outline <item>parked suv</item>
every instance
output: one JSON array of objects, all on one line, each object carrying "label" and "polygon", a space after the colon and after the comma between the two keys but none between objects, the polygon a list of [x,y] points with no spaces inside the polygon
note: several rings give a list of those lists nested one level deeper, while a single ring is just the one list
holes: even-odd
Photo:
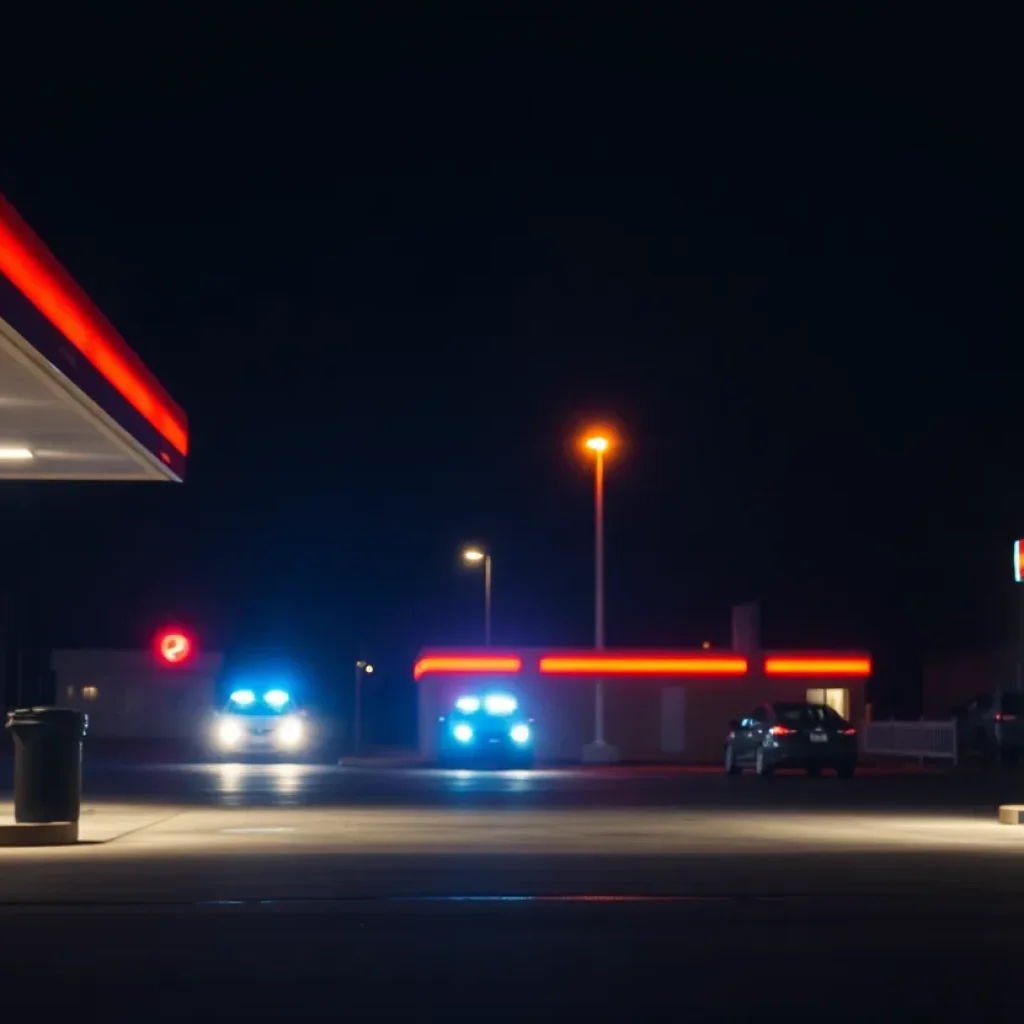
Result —
[{"label": "parked suv", "polygon": [[1012,690],[1000,690],[993,693],[979,695],[965,707],[953,708],[953,715],[957,720],[957,739],[959,749],[965,753],[989,759],[1000,759],[1013,762],[1017,761],[1024,750],[1024,692]]}]

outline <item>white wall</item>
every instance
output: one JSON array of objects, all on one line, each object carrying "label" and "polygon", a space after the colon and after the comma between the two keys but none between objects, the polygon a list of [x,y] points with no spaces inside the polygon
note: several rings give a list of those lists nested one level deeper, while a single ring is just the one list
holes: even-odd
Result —
[{"label": "white wall", "polygon": [[196,655],[185,666],[171,666],[161,663],[152,651],[63,650],[54,652],[51,659],[56,685],[55,704],[83,711],[89,716],[88,736],[102,738],[195,739],[201,736],[205,720],[214,708],[215,686],[223,664],[223,655],[213,653]]}]

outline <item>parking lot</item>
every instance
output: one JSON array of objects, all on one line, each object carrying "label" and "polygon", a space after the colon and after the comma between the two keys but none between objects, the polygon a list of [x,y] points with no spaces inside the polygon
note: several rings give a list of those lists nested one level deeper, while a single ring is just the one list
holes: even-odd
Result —
[{"label": "parking lot", "polygon": [[[642,894],[646,895],[928,892],[940,894],[991,887],[1002,893],[1024,891],[1024,830],[997,824],[995,808],[1019,789],[1017,775],[955,775],[904,768],[868,770],[852,781],[784,774],[770,780],[727,777],[716,769],[543,769],[531,771],[421,770],[324,766],[219,764],[127,767],[93,765],[88,773],[79,848],[0,852],[9,869],[0,874],[0,901],[131,900],[398,897],[423,895]],[[134,888],[126,893],[121,876],[130,863]]]},{"label": "parking lot", "polygon": [[[116,766],[92,763],[88,769],[80,846],[45,850],[0,850],[0,913],[6,969],[31,977],[45,962],[128,999],[145,997],[147,973],[174,971],[162,1007],[197,998],[212,978],[243,980],[263,957],[291,979],[303,978],[302,1005],[314,1014],[352,1000],[351,985],[376,1008],[434,1005],[453,983],[471,991],[515,977],[557,995],[556,1005],[621,1019],[621,1006],[660,1005],[666,997],[711,1019],[757,1001],[753,990],[728,1007],[715,1006],[723,963],[731,962],[751,979],[790,969],[794,957],[812,960],[823,983],[845,985],[856,975],[861,992],[909,985],[916,971],[930,979],[909,1005],[914,1012],[947,1010],[963,997],[965,1006],[1002,1005],[999,984],[1024,933],[1024,829],[997,825],[995,807],[1024,789],[1017,774],[952,774],[912,768],[870,769],[851,781],[783,774],[770,780],[727,777],[716,769],[573,768],[491,772],[283,765]],[[294,1006],[293,997],[221,990],[211,1008]],[[963,970],[990,981],[969,997],[956,984]],[[596,964],[605,987],[587,987]]]}]

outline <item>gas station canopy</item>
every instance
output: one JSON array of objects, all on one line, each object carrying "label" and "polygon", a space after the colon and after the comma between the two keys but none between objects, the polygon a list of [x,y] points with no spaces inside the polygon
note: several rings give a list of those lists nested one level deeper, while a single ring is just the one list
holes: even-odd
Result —
[{"label": "gas station canopy", "polygon": [[13,208],[0,195],[0,479],[143,480],[182,481],[189,447],[187,417],[116,331]]}]

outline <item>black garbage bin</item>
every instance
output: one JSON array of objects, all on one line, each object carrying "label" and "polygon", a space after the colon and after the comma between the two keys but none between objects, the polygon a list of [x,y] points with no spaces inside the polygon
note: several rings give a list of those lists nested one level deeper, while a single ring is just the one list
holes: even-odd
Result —
[{"label": "black garbage bin", "polygon": [[87,715],[69,708],[51,707],[35,707],[8,712],[6,727],[13,733],[15,752],[15,821],[19,823],[77,822],[80,815],[81,793],[82,742],[87,728]]}]

